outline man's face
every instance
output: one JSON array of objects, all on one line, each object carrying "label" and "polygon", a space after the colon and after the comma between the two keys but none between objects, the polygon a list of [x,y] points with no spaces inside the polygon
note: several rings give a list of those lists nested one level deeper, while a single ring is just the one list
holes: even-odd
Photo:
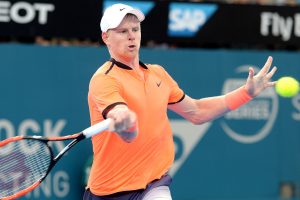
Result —
[{"label": "man's face", "polygon": [[131,15],[125,17],[118,27],[115,28],[110,30],[106,33],[102,33],[102,38],[106,44],[112,57],[113,57],[118,60],[124,59],[127,60],[131,59],[137,56],[139,52],[141,39],[141,30],[140,23],[136,17]]}]

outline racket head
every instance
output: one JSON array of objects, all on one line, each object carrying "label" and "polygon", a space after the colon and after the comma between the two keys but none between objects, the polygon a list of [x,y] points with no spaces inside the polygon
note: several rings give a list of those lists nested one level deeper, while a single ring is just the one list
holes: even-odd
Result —
[{"label": "racket head", "polygon": [[46,140],[42,140],[41,138],[17,136],[0,142],[0,200],[9,199],[15,199],[22,196],[31,191],[39,185],[42,180],[46,177],[50,170],[52,165],[53,159],[53,153],[49,147]]}]

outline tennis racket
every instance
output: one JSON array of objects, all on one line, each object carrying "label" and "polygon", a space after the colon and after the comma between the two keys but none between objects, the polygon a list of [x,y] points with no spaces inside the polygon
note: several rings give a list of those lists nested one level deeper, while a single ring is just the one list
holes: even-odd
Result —
[{"label": "tennis racket", "polygon": [[[108,129],[112,119],[107,119],[86,129],[79,133],[60,137],[53,137],[29,136],[17,136],[0,141],[0,200],[7,200],[16,199],[24,195],[33,190],[44,180],[51,170],[64,154],[79,142],[86,138],[89,138],[96,134]],[[63,141],[65,140],[72,140],[66,147],[55,156],[48,142]],[[30,147],[30,151],[23,152],[25,147]]]}]

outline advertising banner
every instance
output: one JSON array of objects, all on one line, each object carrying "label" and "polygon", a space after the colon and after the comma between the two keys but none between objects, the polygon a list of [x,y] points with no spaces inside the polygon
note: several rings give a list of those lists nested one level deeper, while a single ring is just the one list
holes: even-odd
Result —
[{"label": "advertising banner", "polygon": [[0,0],[0,36],[9,36],[13,38],[28,38],[38,36],[42,36],[48,38],[57,37],[87,39],[85,38],[95,39],[98,37],[100,29],[99,24],[100,12],[102,5],[102,1],[85,0],[87,1],[70,1],[48,0],[28,0],[24,1],[12,0]]},{"label": "advertising banner", "polygon": [[142,22],[143,41],[144,45],[150,42],[167,43],[185,47],[210,46],[208,47],[221,46],[237,47],[244,46],[260,48],[261,46],[273,48],[300,48],[300,6],[276,6],[242,5],[207,3],[190,3],[166,1],[117,1],[113,0],[95,1],[90,0],[84,1],[49,1],[45,0],[39,1],[34,1],[0,0],[0,36],[16,38],[33,38],[37,36],[42,36],[48,38],[56,37],[70,39],[74,38],[81,39],[90,39],[96,41],[100,41],[100,28],[99,26],[102,12],[106,7],[115,3],[125,3],[139,9],[145,13],[147,19]]}]

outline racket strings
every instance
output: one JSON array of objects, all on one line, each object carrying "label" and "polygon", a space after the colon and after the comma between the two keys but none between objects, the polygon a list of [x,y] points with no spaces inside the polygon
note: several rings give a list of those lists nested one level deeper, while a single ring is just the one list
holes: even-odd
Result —
[{"label": "racket strings", "polygon": [[22,140],[16,141],[2,147],[0,147],[0,198],[13,195],[18,192],[26,189],[45,176],[51,162],[51,153],[49,149],[45,143],[38,140],[28,139],[24,139]]}]

